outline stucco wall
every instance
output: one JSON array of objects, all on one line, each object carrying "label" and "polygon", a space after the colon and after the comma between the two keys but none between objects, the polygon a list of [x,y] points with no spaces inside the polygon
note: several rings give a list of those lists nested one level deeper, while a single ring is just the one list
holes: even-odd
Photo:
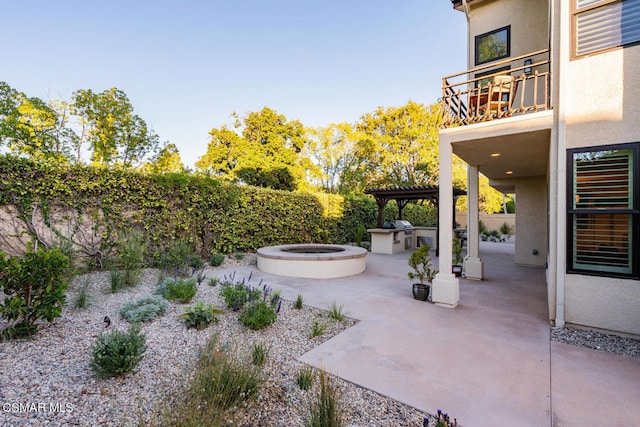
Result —
[{"label": "stucco wall", "polygon": [[628,280],[568,274],[565,280],[565,319],[567,323],[627,333],[636,335],[640,335],[640,282]]},{"label": "stucco wall", "polygon": [[[487,214],[483,212],[479,212],[479,220],[483,222],[488,231],[500,230],[500,228],[505,222],[512,227],[512,235],[516,234],[516,228],[515,214]],[[463,228],[467,228],[467,212],[455,212],[456,222]]]},{"label": "stucco wall", "polygon": [[469,62],[470,68],[474,68],[474,44],[475,36],[500,28],[511,25],[511,56],[515,57],[546,48],[548,47],[548,0],[527,0],[525,1],[487,1],[476,4],[470,3],[471,9],[471,14],[469,40]]},{"label": "stucco wall", "polygon": [[539,177],[521,178],[516,180],[516,191],[517,203],[516,226],[518,230],[515,252],[515,263],[522,265],[543,266],[546,260],[547,254],[547,181],[545,176]]}]

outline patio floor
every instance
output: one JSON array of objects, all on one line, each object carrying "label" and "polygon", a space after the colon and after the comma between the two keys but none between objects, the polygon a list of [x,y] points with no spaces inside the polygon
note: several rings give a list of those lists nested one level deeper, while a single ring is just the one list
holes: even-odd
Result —
[{"label": "patio floor", "polygon": [[348,315],[360,320],[358,324],[301,356],[300,360],[333,373],[344,379],[430,413],[441,409],[457,419],[462,426],[572,426],[595,425],[620,426],[640,425],[640,360],[558,343],[551,342],[547,317],[546,288],[543,269],[513,265],[513,244],[481,242],[480,252],[485,271],[485,281],[460,280],[460,304],[455,310],[412,299],[410,283],[406,277],[409,252],[392,255],[368,254],[366,271],[360,275],[330,280],[302,279],[269,275],[252,268],[255,276],[262,277],[275,289],[281,289],[284,298],[294,300],[298,294],[303,294],[305,304],[325,309],[332,303],[343,304]]}]

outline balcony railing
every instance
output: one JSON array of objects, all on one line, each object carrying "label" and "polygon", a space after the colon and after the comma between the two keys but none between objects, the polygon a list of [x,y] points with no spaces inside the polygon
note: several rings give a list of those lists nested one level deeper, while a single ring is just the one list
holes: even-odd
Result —
[{"label": "balcony railing", "polygon": [[549,50],[546,49],[469,70],[443,78],[442,99],[442,128],[471,124],[520,115],[552,108],[550,101],[550,67]]}]

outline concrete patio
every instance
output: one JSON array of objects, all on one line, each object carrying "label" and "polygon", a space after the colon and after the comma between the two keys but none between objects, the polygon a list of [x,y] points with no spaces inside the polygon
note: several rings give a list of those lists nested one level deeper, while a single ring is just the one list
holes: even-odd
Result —
[{"label": "concrete patio", "polygon": [[326,370],[347,380],[430,413],[441,409],[457,419],[462,426],[577,426],[592,425],[623,426],[640,425],[640,360],[558,343],[551,342],[547,316],[546,288],[543,269],[515,266],[513,262],[513,244],[481,242],[480,254],[485,264],[485,281],[460,280],[460,304],[455,310],[412,299],[410,283],[406,277],[408,252],[391,255],[368,254],[366,271],[356,276],[328,280],[292,278],[268,275],[252,267],[254,276],[263,277],[271,287],[282,290],[283,297],[293,300],[299,294],[303,294],[305,304],[325,309],[332,303],[343,304],[348,315],[360,320],[358,324],[300,357],[301,361]]}]

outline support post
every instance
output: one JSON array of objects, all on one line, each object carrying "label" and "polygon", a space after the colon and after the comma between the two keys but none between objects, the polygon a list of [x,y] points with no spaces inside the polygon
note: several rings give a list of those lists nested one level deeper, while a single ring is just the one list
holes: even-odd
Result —
[{"label": "support post", "polygon": [[[459,300],[459,281],[452,272],[452,245],[453,231],[451,227],[445,226],[441,230],[439,226],[439,271],[433,281],[432,301],[438,305],[445,307],[452,308],[457,307]],[[452,224],[453,210],[453,205],[447,201],[453,200],[452,161],[452,147],[450,142],[441,135],[440,138],[440,145],[439,164],[440,170],[439,201],[444,201],[444,203],[439,203],[439,224]]]},{"label": "support post", "polygon": [[467,170],[467,194],[468,214],[467,237],[467,256],[464,261],[465,278],[476,280],[482,280],[483,276],[483,264],[479,254],[479,171],[477,166],[468,165]]}]

